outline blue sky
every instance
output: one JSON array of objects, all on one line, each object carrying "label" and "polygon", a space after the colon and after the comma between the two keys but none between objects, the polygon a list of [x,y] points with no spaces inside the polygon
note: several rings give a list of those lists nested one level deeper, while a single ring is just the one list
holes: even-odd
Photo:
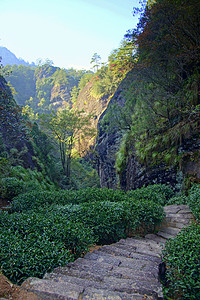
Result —
[{"label": "blue sky", "polygon": [[98,53],[102,57],[102,62],[106,62],[108,57],[112,50],[118,48],[123,37],[127,30],[135,27],[137,23],[137,17],[133,17],[132,12],[134,6],[138,6],[139,0],[40,0],[0,0],[0,46],[6,47],[18,57],[22,58],[26,61],[33,62],[40,58],[44,60],[48,58],[54,62],[54,65],[62,68],[91,69],[90,61],[94,53]]}]

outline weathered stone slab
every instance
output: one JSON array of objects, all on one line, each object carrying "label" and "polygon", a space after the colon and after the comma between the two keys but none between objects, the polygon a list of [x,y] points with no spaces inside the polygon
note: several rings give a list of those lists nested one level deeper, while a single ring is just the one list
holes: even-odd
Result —
[{"label": "weathered stone slab", "polygon": [[111,277],[104,277],[103,280],[98,282],[94,280],[90,279],[84,279],[65,275],[50,273],[49,279],[52,279],[47,281],[52,282],[56,281],[54,282],[60,283],[60,286],[71,284],[82,287],[84,289],[88,287],[90,287],[98,289],[103,289],[113,291],[132,293],[146,294],[149,295],[153,294],[156,295],[158,287],[158,286],[161,287],[161,285],[157,280],[147,281],[143,278],[127,279],[123,278]]},{"label": "weathered stone slab", "polygon": [[[186,225],[184,221],[181,223],[174,221],[175,222],[171,221],[169,222],[168,223],[169,228],[170,227],[182,229],[185,227],[186,227]],[[189,219],[187,222],[188,226],[190,223]]]},{"label": "weathered stone slab", "polygon": [[161,230],[161,231],[158,232],[157,235],[163,237],[161,238],[170,239],[175,237],[175,236],[165,232]]},{"label": "weathered stone slab", "polygon": [[[137,245],[135,248],[134,246],[130,247],[131,252],[132,250],[131,254],[136,253],[141,253],[145,254],[146,253],[148,255],[152,255],[156,257],[159,257],[160,253],[161,255],[161,250],[159,249],[155,249],[154,247],[154,249],[150,246],[147,244],[146,245],[142,243],[137,243]],[[115,248],[116,247],[122,249],[126,249],[127,247],[127,245],[125,244],[116,244]]]},{"label": "weathered stone slab", "polygon": [[129,248],[130,247],[138,247],[139,245],[140,249],[142,247],[148,247],[148,249],[155,249],[155,251],[160,249],[160,246],[158,242],[149,240],[150,239],[140,238],[129,238],[126,240],[123,239],[118,242],[114,244],[115,246],[120,245],[124,245]]},{"label": "weathered stone slab", "polygon": [[67,282],[60,284],[60,282],[58,281],[53,281],[35,278],[29,278],[24,282],[22,286],[28,290],[33,292],[40,297],[39,298],[39,299],[44,300],[53,300],[57,299],[66,300],[79,300],[80,295],[84,292],[84,288],[75,284],[74,284]]},{"label": "weathered stone slab", "polygon": [[97,250],[99,252],[104,252],[114,255],[127,257],[131,257],[131,251],[129,251],[129,249],[126,250],[111,246],[105,245],[107,246],[104,246]]},{"label": "weathered stone slab", "polygon": [[145,237],[145,238],[155,241],[161,245],[164,245],[166,243],[166,239],[163,238],[155,234],[147,234]]},{"label": "weathered stone slab", "polygon": [[169,213],[166,215],[166,218],[172,218],[176,220],[181,219],[188,219],[192,220],[194,218],[192,213],[183,213],[185,214],[178,212],[180,213],[175,214]]},{"label": "weathered stone slab", "polygon": [[[136,260],[140,260],[151,261],[159,264],[161,260],[158,257],[150,256],[143,254],[139,253],[127,252],[130,254],[127,256],[120,256],[123,258],[128,258]],[[118,255],[119,252],[117,248],[112,248],[110,251],[110,248],[106,248],[102,247],[99,249],[94,251],[93,253],[97,253],[99,252],[104,254],[102,255],[110,255],[114,257],[119,257],[120,255]]]},{"label": "weathered stone slab", "polygon": [[145,299],[144,296],[145,295],[133,294],[129,294],[125,293],[115,292],[104,290],[88,288],[86,288],[82,296],[82,300],[106,300],[104,299],[113,300],[142,300],[147,299],[145,300],[151,299],[152,300],[157,299],[157,298],[150,296],[148,298],[147,294]]},{"label": "weathered stone slab", "polygon": [[172,205],[174,206],[168,206],[164,207],[164,211],[167,215],[167,213],[171,213],[175,214],[179,212],[181,208],[177,205]]},{"label": "weathered stone slab", "polygon": [[190,208],[186,205],[172,205],[164,207],[164,211],[166,214],[169,213],[177,214],[178,213],[192,213]]},{"label": "weathered stone slab", "polygon": [[119,256],[114,256],[110,254],[106,253],[101,253],[101,255],[98,253],[96,253],[92,252],[94,253],[89,253],[83,258],[90,260],[96,260],[100,262],[106,262],[113,265],[114,266],[123,267],[127,267],[131,269],[138,268],[138,266],[141,266],[142,269],[146,270],[150,267],[151,268],[156,268],[157,265],[160,261],[160,259],[157,260],[157,258],[152,260],[150,256],[150,259],[148,256],[140,255],[136,254],[136,257],[132,258],[121,257]]},{"label": "weathered stone slab", "polygon": [[162,228],[162,232],[168,233],[168,234],[176,236],[181,230],[182,229],[171,227],[165,227],[167,228]]}]

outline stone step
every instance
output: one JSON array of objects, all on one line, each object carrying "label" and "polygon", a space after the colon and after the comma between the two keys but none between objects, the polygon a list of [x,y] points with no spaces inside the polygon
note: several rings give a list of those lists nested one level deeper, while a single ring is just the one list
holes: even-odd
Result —
[{"label": "stone step", "polygon": [[174,214],[181,213],[183,214],[192,213],[190,209],[187,205],[172,205],[164,207],[164,210],[167,215],[169,213]]},{"label": "stone step", "polygon": [[28,278],[21,286],[29,291],[33,292],[38,296],[40,300],[53,300],[57,299],[66,300],[79,300],[81,295],[84,291],[83,287],[76,284],[68,283],[64,283],[60,284],[60,282],[53,281],[35,278]]},{"label": "stone step", "polygon": [[190,220],[186,220],[188,221],[184,222],[184,219],[181,224],[179,220],[178,223],[175,219],[174,221],[172,220],[171,220],[167,222],[167,225],[170,227],[182,229],[186,227],[186,226],[185,222],[186,223],[189,225],[191,223]]},{"label": "stone step", "polygon": [[58,276],[55,274],[58,274],[76,277],[88,279],[92,279],[98,281],[102,281],[104,277],[113,277],[136,280],[138,277],[141,281],[145,278],[146,281],[157,282],[158,280],[158,267],[155,267],[151,262],[149,263],[145,261],[141,261],[137,262],[133,261],[129,264],[127,263],[122,265],[122,263],[118,266],[101,262],[95,260],[91,260],[83,259],[70,265],[63,268],[56,268],[51,274],[46,274],[44,278],[47,279],[51,278],[53,273],[53,277]]},{"label": "stone step", "polygon": [[167,240],[175,237],[174,233],[173,235],[165,232],[166,231],[161,230],[156,234],[159,236]]},{"label": "stone step", "polygon": [[81,299],[84,300],[88,299],[93,300],[103,300],[107,299],[112,300],[144,300],[144,299],[148,300],[152,299],[157,299],[156,297],[151,295],[151,296],[136,294],[131,294],[116,292],[105,290],[90,288],[86,288],[84,291],[84,292]]},{"label": "stone step", "polygon": [[53,282],[51,281],[59,282],[61,286],[62,286],[69,283],[74,285],[75,284],[80,287],[80,286],[84,288],[88,287],[93,288],[113,291],[131,293],[135,293],[151,295],[152,293],[156,295],[158,288],[162,287],[160,283],[156,280],[147,281],[146,278],[140,279],[142,278],[133,278],[129,279],[125,278],[109,277],[104,277],[101,281],[97,281],[92,279],[81,278],[60,274],[50,273],[48,279],[42,279],[46,281]]},{"label": "stone step", "polygon": [[160,243],[159,243],[156,241],[151,240],[143,238],[128,238],[125,240],[126,239],[122,239],[118,242],[113,245],[125,245],[127,247],[133,247],[145,248],[151,251],[151,250],[155,250],[156,252],[160,253]]},{"label": "stone step", "polygon": [[155,268],[157,271],[156,263],[158,263],[161,261],[159,260],[155,262],[155,259],[153,260],[147,256],[142,255],[138,255],[138,256],[134,258],[130,258],[119,256],[113,256],[112,254],[106,253],[101,253],[101,255],[100,256],[98,252],[94,252],[92,253],[87,253],[84,258],[84,259],[97,261],[99,262],[103,262],[111,264],[115,266],[122,267],[128,267],[131,269],[137,268],[137,266],[142,266],[140,267],[144,270],[148,270],[148,268]]},{"label": "stone step", "polygon": [[166,239],[163,238],[155,234],[147,234],[145,237],[145,238],[150,240],[155,241],[160,244],[160,246],[164,245],[166,243]]},{"label": "stone step", "polygon": [[101,247],[101,248],[97,250],[101,252],[106,252],[115,255],[120,256],[131,257],[131,258],[135,257],[135,254],[142,254],[148,256],[152,256],[158,258],[160,257],[160,254],[157,253],[151,249],[148,249],[148,247],[145,248],[145,247],[141,245],[141,247],[130,247],[130,250],[127,250],[128,246],[117,244],[116,246],[112,245],[106,246]]},{"label": "stone step", "polygon": [[172,227],[165,227],[167,228],[162,228],[161,231],[169,234],[172,235],[176,236],[177,235],[180,233],[181,229]]},{"label": "stone step", "polygon": [[139,253],[133,252],[119,248],[110,246],[104,246],[99,249],[94,251],[96,254],[98,250],[99,253],[103,253],[103,255],[108,254],[115,256],[120,256],[124,257],[129,258],[140,260],[140,259],[149,261],[150,260],[154,262],[155,263],[160,263],[160,256],[159,258],[156,254],[155,256],[149,255],[145,253]]},{"label": "stone step", "polygon": [[166,215],[166,219],[170,218],[174,220],[178,220],[181,219],[179,220],[183,219],[185,221],[189,219],[189,220],[193,220],[194,218],[192,213],[183,213],[185,214],[178,212],[180,213],[175,214],[171,213],[167,213]]},{"label": "stone step", "polygon": [[57,300],[55,299],[64,300],[84,300],[88,299],[92,300],[103,300],[107,299],[112,300],[125,300],[132,299],[139,300],[150,299],[155,300],[153,299],[158,299],[158,295],[162,297],[162,291],[158,289],[157,291],[153,292],[148,295],[147,294],[131,293],[115,291],[111,291],[107,289],[102,289],[90,287],[80,287],[79,285],[66,282],[62,282],[62,284],[58,281],[43,280],[35,278],[30,278],[23,283],[24,287],[29,289],[35,293],[38,296],[39,300]]},{"label": "stone step", "polygon": [[156,257],[160,257],[161,253],[161,251],[160,247],[155,248],[153,247],[149,244],[144,242],[140,242],[136,240],[132,245],[127,245],[125,242],[124,244],[119,242],[119,243],[114,244],[111,246],[118,248],[127,250],[125,249],[129,248],[132,254],[135,253],[151,255]]}]

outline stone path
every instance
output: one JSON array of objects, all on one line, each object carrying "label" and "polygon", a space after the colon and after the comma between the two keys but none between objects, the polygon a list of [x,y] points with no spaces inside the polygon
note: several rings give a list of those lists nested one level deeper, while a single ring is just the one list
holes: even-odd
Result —
[{"label": "stone path", "polygon": [[131,238],[123,239],[114,244],[106,245],[91,253],[87,253],[84,258],[80,258],[64,267],[59,267],[53,270],[50,274],[46,274],[43,279],[33,278],[29,278],[23,283],[22,287],[34,292],[40,300],[60,299],[67,300],[84,300],[88,299],[101,300],[125,300],[134,299],[138,300],[157,299],[163,299],[162,286],[159,280],[159,269],[161,250],[167,239],[172,238],[178,234],[182,228],[188,225],[192,221],[193,216],[189,208],[184,205],[174,205],[165,207],[166,218],[157,234],[148,234],[143,238]]}]

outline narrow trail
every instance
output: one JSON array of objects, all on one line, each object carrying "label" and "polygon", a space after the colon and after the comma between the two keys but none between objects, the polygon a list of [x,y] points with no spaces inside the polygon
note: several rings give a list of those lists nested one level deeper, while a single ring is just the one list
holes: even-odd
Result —
[{"label": "narrow trail", "polygon": [[193,216],[187,205],[173,205],[165,207],[166,217],[161,226],[158,234],[148,234],[143,238],[131,238],[123,239],[114,244],[106,245],[91,253],[87,253],[84,258],[80,258],[64,267],[59,267],[55,269],[50,273],[45,275],[43,279],[33,278],[29,278],[23,283],[22,287],[34,293],[40,300],[60,299],[67,300],[83,300],[87,299],[102,300],[107,300],[134,299],[138,300],[151,299],[163,299],[163,295],[162,286],[159,280],[159,266],[161,262],[161,251],[167,239],[175,237],[179,233],[182,228],[187,226],[192,222]]}]

